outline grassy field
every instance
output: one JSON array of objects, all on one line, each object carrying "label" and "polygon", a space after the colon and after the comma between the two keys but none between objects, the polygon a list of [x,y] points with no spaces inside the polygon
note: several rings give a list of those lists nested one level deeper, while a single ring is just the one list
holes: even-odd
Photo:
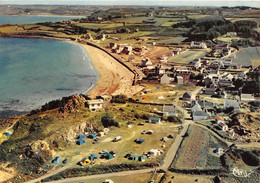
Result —
[{"label": "grassy field", "polygon": [[[96,144],[92,144],[93,140],[89,139],[86,139],[86,144],[79,146],[75,144],[63,151],[57,152],[56,156],[61,156],[63,159],[68,157],[70,164],[74,167],[79,167],[75,164],[83,158],[88,156],[92,153],[98,154],[101,150],[114,151],[117,153],[117,157],[112,160],[98,160],[95,164],[105,164],[103,163],[116,164],[126,162],[130,162],[130,160],[125,159],[124,156],[128,153],[136,153],[140,155],[147,152],[151,149],[155,148],[159,148],[166,151],[173,141],[172,139],[164,143],[160,139],[171,134],[176,136],[179,125],[172,123],[168,123],[164,122],[158,125],[145,123],[145,120],[135,120],[132,128],[127,128],[125,123],[132,120],[127,119],[122,113],[115,116],[115,120],[119,121],[123,125],[120,128],[114,127],[111,128],[109,134],[105,136],[100,138],[100,143]],[[130,109],[135,108],[135,111],[139,112],[145,109],[139,105],[131,106],[131,104],[128,108],[123,106],[119,107],[121,110],[124,109],[126,114],[127,113],[131,112]],[[144,130],[152,130],[155,132],[151,135],[144,135],[140,133]],[[145,140],[143,144],[137,144],[133,141],[141,138]],[[122,136],[122,140],[118,142],[112,142],[113,139],[118,136]],[[162,157],[162,155],[151,159],[152,160],[147,161],[159,161]],[[136,126],[139,122],[143,122],[146,124],[143,126]],[[167,145],[163,148],[162,145]],[[118,120],[119,117],[122,120]]]},{"label": "grassy field", "polygon": [[161,182],[164,183],[168,183],[172,181],[172,182],[181,183],[186,183],[190,182],[189,183],[193,182],[206,183],[210,183],[214,182],[211,180],[215,177],[213,176],[209,176],[203,175],[205,176],[196,175],[192,175],[186,174],[188,175],[174,173],[169,171],[170,172],[167,172],[165,181]]},{"label": "grassy field", "polygon": [[201,50],[188,50],[181,54],[173,57],[172,59],[167,62],[169,63],[188,63],[193,60],[197,58],[200,58],[206,55],[209,50],[208,49],[205,49]]},{"label": "grassy field", "polygon": [[237,58],[236,58],[232,61],[235,63],[242,64],[243,66],[247,66],[254,65],[252,66],[256,67],[260,65],[260,47],[251,47],[247,48],[242,48],[242,50],[237,54]]},{"label": "grassy field", "polygon": [[[185,139],[181,146],[181,147],[178,152],[177,157],[172,165],[173,168],[182,169],[206,169],[219,168],[221,165],[219,158],[213,151],[216,147],[222,147],[223,148],[227,146],[221,142],[217,139],[205,129],[198,126],[192,126],[188,131],[189,136],[190,137]],[[194,141],[194,139],[200,139],[200,141]]]},{"label": "grassy field", "polygon": [[[137,174],[133,176],[134,175],[129,175],[117,177],[111,177],[104,179],[104,178],[88,180],[84,181],[85,180],[80,181],[83,183],[83,182],[90,183],[99,183],[103,182],[107,179],[109,179],[113,181],[115,183],[141,183],[148,182],[150,180],[151,176],[150,172],[145,174]],[[73,183],[77,183],[79,182],[75,182]]]}]

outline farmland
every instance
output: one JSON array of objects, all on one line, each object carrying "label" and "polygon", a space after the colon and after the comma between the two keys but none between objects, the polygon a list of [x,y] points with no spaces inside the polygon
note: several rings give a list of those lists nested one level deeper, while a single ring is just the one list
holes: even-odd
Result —
[{"label": "farmland", "polygon": [[181,63],[186,64],[193,60],[197,58],[200,58],[206,55],[208,51],[208,49],[204,49],[206,50],[188,50],[181,54],[173,57],[173,58],[169,60],[169,63]]},{"label": "farmland", "polygon": [[[183,142],[178,152],[177,157],[173,163],[171,168],[182,169],[210,169],[219,168],[221,165],[219,159],[219,157],[214,154],[213,151],[214,148],[220,147],[224,148],[226,146],[222,143],[220,143],[218,139],[217,139],[213,136],[206,130],[198,126],[192,126],[188,132],[189,136],[188,140],[187,137]],[[200,139],[200,141],[199,142],[194,140],[195,139]]]},{"label": "farmland", "polygon": [[[116,177],[111,177],[104,179],[105,178],[91,179],[87,179],[86,182],[91,183],[100,183],[106,180],[106,179],[110,179],[111,180],[115,183],[119,183],[123,182],[132,183],[141,183],[148,182],[152,175],[148,173],[144,174],[138,174],[134,176],[133,175],[129,175]],[[80,182],[84,182],[86,180],[83,180]],[[73,183],[79,183],[77,182],[79,181],[75,182]]]},{"label": "farmland", "polygon": [[242,50],[237,54],[237,58],[235,58],[233,62],[236,63],[244,65],[242,66],[247,66],[254,65],[252,66],[256,67],[260,65],[260,47],[253,47],[249,48],[242,48]]}]

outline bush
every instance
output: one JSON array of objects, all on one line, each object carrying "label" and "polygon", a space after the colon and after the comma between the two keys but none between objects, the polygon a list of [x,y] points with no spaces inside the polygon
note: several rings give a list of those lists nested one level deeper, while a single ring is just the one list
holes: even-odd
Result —
[{"label": "bush", "polygon": [[107,114],[101,118],[101,121],[104,127],[108,127],[113,126],[119,127],[119,123],[117,122],[111,117]]},{"label": "bush", "polygon": [[168,116],[167,120],[170,122],[182,123],[181,122],[181,121],[178,117],[174,116]]},{"label": "bush", "polygon": [[252,152],[250,151],[246,151],[241,154],[242,156],[243,161],[248,165],[251,166],[259,166],[260,162],[258,156]]},{"label": "bush", "polygon": [[111,102],[114,103],[126,103],[127,99],[127,96],[122,94],[120,95],[113,96]]}]

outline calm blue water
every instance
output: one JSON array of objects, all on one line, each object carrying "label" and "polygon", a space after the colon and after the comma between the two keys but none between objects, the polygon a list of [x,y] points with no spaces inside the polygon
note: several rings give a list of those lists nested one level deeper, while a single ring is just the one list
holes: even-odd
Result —
[{"label": "calm blue water", "polygon": [[0,118],[4,116],[4,113],[11,111],[13,113],[20,111],[28,111],[37,108],[51,100],[74,94],[84,93],[95,85],[98,79],[98,74],[93,66],[90,58],[85,49],[81,46],[74,43],[63,41],[40,39],[3,38],[0,38]]},{"label": "calm blue water", "polygon": [[68,17],[50,16],[0,16],[0,25],[9,24],[33,24],[43,22],[52,22],[67,21],[73,19],[80,19],[85,17]]}]

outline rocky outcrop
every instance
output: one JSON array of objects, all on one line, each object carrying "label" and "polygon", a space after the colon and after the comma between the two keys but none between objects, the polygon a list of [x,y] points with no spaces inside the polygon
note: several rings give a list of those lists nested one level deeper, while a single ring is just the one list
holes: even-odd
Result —
[{"label": "rocky outcrop", "polygon": [[59,111],[63,113],[70,113],[74,111],[78,110],[84,107],[85,107],[86,98],[82,95],[73,95],[62,107],[60,107]]}]

